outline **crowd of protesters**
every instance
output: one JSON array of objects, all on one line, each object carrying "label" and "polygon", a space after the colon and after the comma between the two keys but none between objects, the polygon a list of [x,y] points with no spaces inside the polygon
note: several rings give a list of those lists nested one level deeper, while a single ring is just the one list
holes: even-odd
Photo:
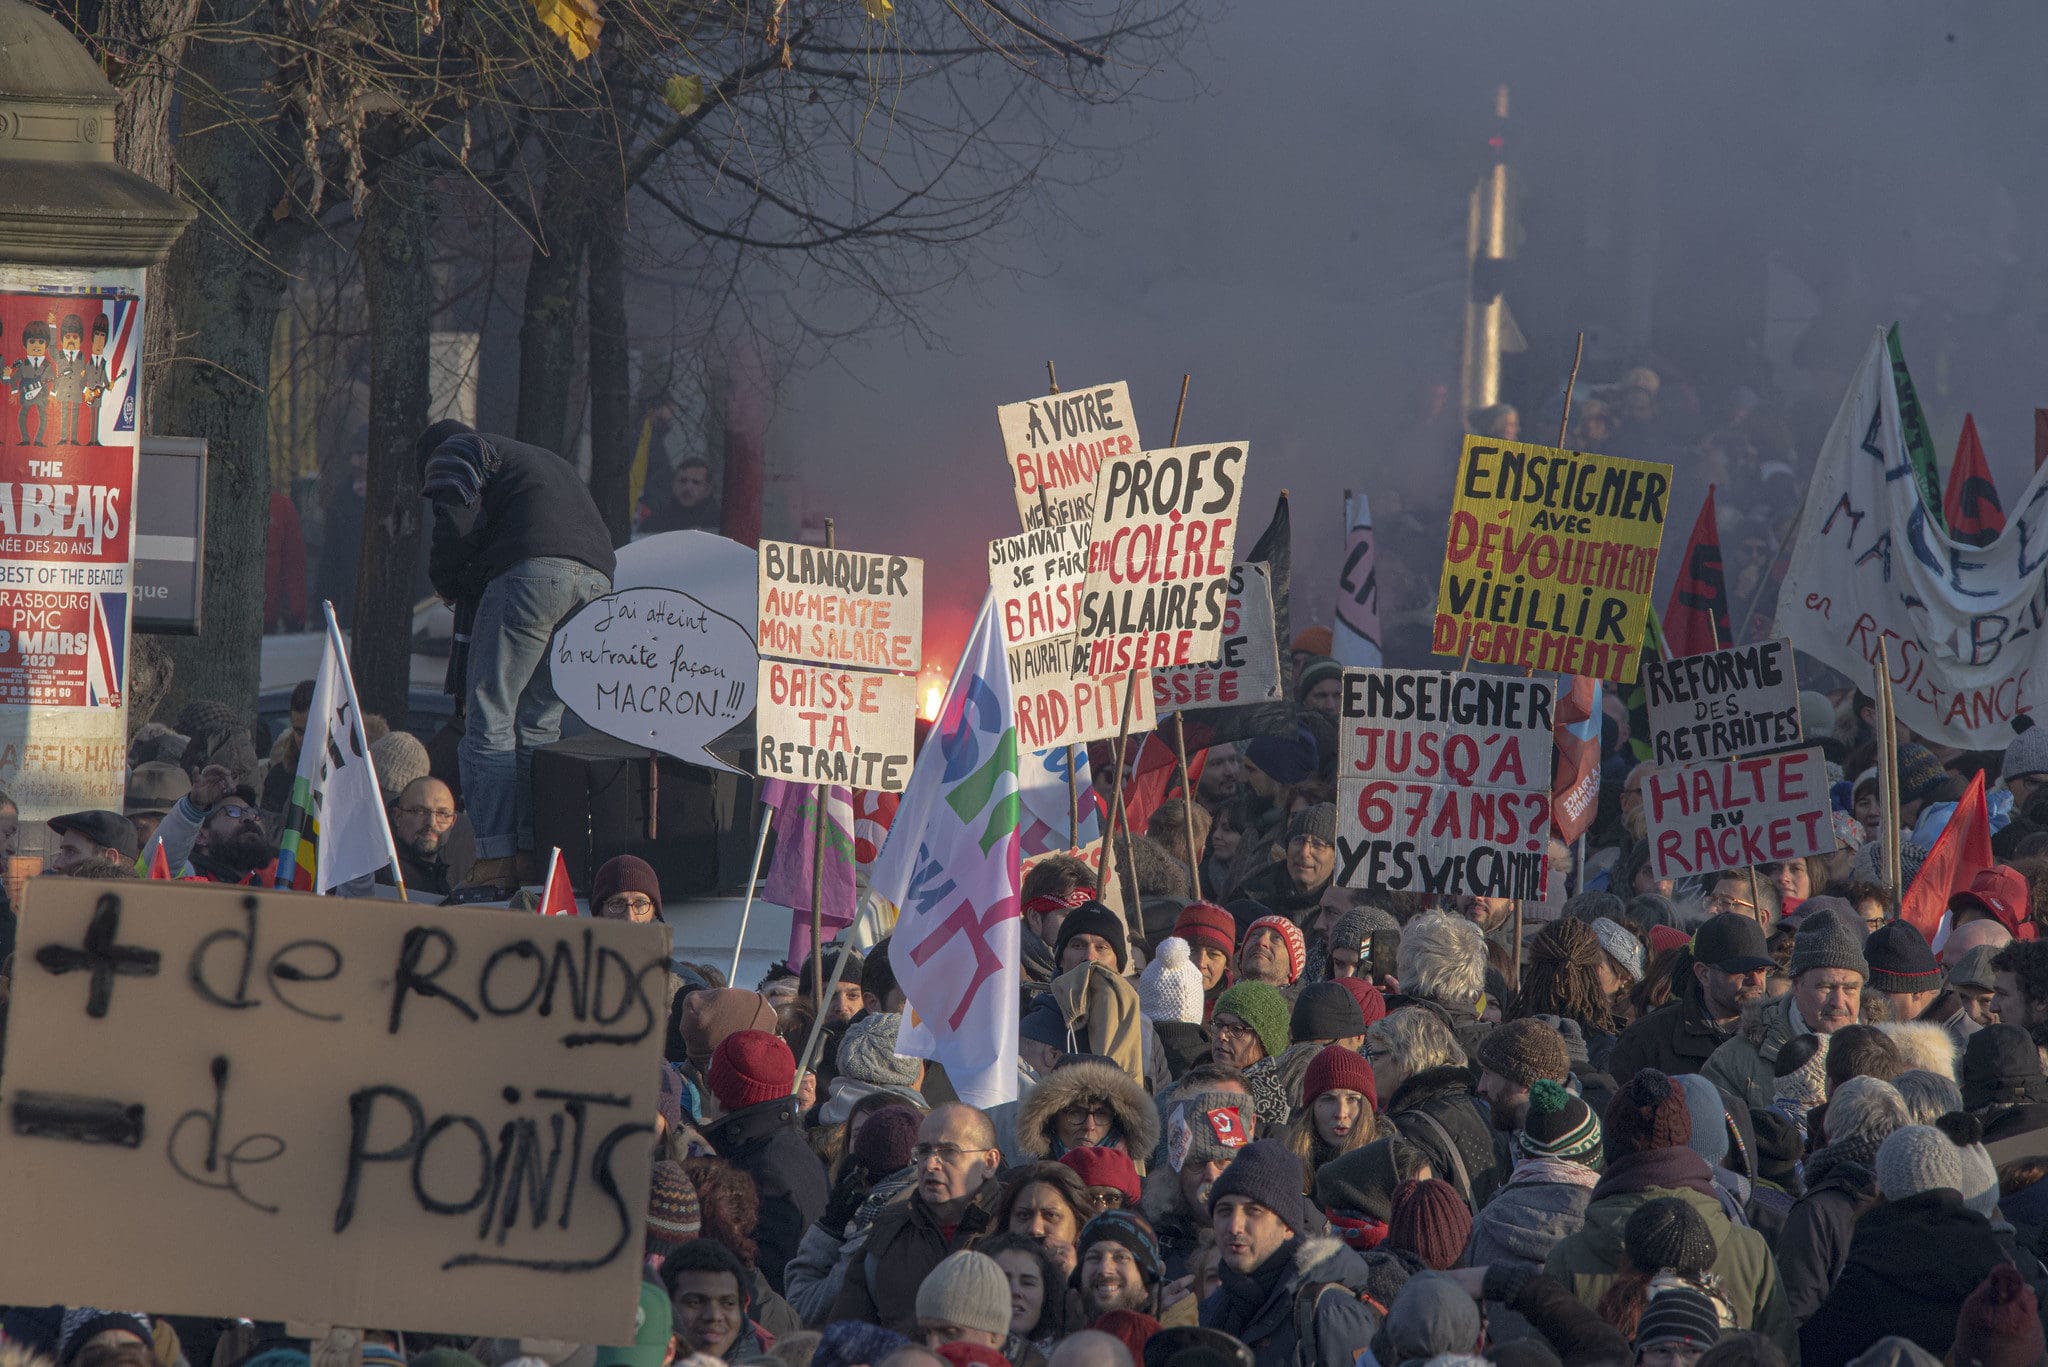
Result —
[{"label": "crowd of protesters", "polygon": [[[1895,810],[1877,802],[1869,700],[1850,691],[1802,696],[1804,731],[1838,770],[1834,853],[1678,883],[1657,879],[1647,853],[1639,763],[1624,713],[1607,718],[1600,816],[1579,851],[1555,847],[1551,904],[1355,891],[1335,884],[1336,687],[1327,631],[1291,641],[1294,720],[1285,732],[1207,751],[1197,785],[1114,845],[1115,894],[1086,859],[1055,854],[1022,877],[1017,1099],[983,1110],[963,1103],[941,1069],[895,1051],[905,1009],[887,941],[822,949],[840,985],[815,1001],[811,964],[781,965],[747,988],[707,964],[674,965],[636,1342],[601,1346],[370,1331],[361,1356],[384,1367],[660,1367],[679,1361],[862,1367],[1751,1367],[2042,1366],[2048,1211],[2048,731],[2023,731],[2000,753],[1901,745]],[[58,818],[52,873],[127,875],[154,832],[183,876],[260,883],[275,851],[276,776],[294,771],[303,717],[260,760],[246,720],[210,701],[138,740],[127,810]],[[371,747],[409,878],[449,890],[516,872],[524,759],[480,741],[441,761],[397,731]],[[87,1367],[305,1367],[307,1345],[279,1325],[79,1307],[13,1307],[0,1319],[10,1363]],[[1911,872],[1978,771],[1992,784],[1997,863],[1948,900],[1939,951],[1901,913],[1877,852],[1895,822]],[[479,569],[451,550],[441,563],[480,634],[571,607],[610,570],[587,562],[543,603],[520,596],[543,571],[499,548]],[[421,446],[429,490],[469,512],[436,532],[489,546],[495,481],[528,477],[487,438],[442,428]],[[608,861],[587,893],[593,914],[645,921],[687,918],[642,860]],[[501,652],[468,665],[523,715],[521,656]],[[574,552],[576,539],[525,526],[525,551]],[[822,1011],[822,1048],[800,1076],[798,1059]]]}]

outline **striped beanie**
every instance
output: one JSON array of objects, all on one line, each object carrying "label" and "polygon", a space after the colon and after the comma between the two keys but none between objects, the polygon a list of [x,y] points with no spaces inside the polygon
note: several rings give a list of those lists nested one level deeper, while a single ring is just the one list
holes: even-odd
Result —
[{"label": "striped beanie", "polygon": [[1245,937],[1247,941],[1256,931],[1267,930],[1278,935],[1285,943],[1289,964],[1289,985],[1299,981],[1306,966],[1306,943],[1301,929],[1289,918],[1279,915],[1266,915],[1255,920],[1246,928]]},{"label": "striped beanie", "polygon": [[702,1222],[696,1189],[680,1163],[663,1158],[652,1165],[651,1191],[647,1223],[647,1245],[649,1253],[663,1256],[700,1235]]},{"label": "striped beanie", "polygon": [[1599,1169],[1602,1156],[1602,1133],[1599,1121],[1584,1101],[1553,1080],[1540,1079],[1530,1084],[1528,1110],[1517,1144],[1526,1157],[1568,1161]]}]

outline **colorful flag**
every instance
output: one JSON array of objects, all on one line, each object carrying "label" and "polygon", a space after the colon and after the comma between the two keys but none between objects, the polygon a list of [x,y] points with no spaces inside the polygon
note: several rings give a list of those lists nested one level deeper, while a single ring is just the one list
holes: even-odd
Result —
[{"label": "colorful flag", "polygon": [[1716,510],[1715,489],[1711,484],[1694,525],[1662,622],[1663,633],[1674,656],[1683,657],[1733,645]]},{"label": "colorful flag", "polygon": [[[1147,736],[1138,747],[1125,782],[1124,799],[1128,830],[1140,835],[1145,834],[1158,807],[1178,793],[1178,764],[1173,732],[1174,719],[1162,719],[1161,729]],[[1208,750],[1195,748],[1196,725],[1189,723],[1187,739],[1189,750],[1189,783],[1198,788]]]},{"label": "colorful flag", "polygon": [[360,710],[331,603],[326,605],[327,634],[280,844],[274,887],[323,893],[362,877],[387,872],[397,879],[397,863],[383,799],[370,758]]},{"label": "colorful flag", "polygon": [[546,916],[573,916],[579,913],[572,885],[559,846],[551,850],[548,873],[544,883],[537,913]]},{"label": "colorful flag", "polygon": [[[763,784],[762,801],[772,807],[775,850],[762,890],[763,900],[793,910],[787,962],[800,965],[811,951],[810,917],[817,832],[816,785],[772,779]],[[853,923],[856,907],[854,808],[849,788],[832,786],[827,804],[820,918],[826,937]]]},{"label": "colorful flag", "polygon": [[1995,541],[2005,528],[2006,519],[1972,415],[1966,414],[1949,476],[1943,508],[1952,539],[1971,546],[1984,547]]},{"label": "colorful flag", "polygon": [[1895,322],[1886,332],[1885,343],[1896,399],[1897,432],[1916,487],[1930,518],[1944,534],[1948,534],[1941,496],[1942,492],[1937,459],[1928,425],[1903,354],[1899,325]]},{"label": "colorful flag", "polygon": [[861,869],[871,865],[880,852],[900,802],[899,794],[861,788],[853,793],[854,826],[853,824],[855,862]]},{"label": "colorful flag", "polygon": [[1554,771],[1552,783],[1552,826],[1558,837],[1568,844],[1576,840],[1590,825],[1598,808],[1603,690],[1600,679],[1587,676],[1562,676],[1554,719]]},{"label": "colorful flag", "polygon": [[1947,908],[1951,895],[1968,889],[1977,872],[1991,868],[1994,862],[1982,771],[1975,774],[1902,900],[1900,918],[1915,926],[1938,953],[1950,928]]},{"label": "colorful flag", "polygon": [[1346,551],[1338,582],[1333,637],[1333,657],[1348,667],[1380,667],[1383,663],[1376,563],[1376,546],[1367,494],[1362,492],[1348,497],[1345,509],[1348,530]]},{"label": "colorful flag", "polygon": [[890,951],[891,967],[909,1002],[897,1042],[898,1053],[940,1061],[960,1100],[982,1109],[1016,1099],[1018,1080],[1020,798],[1017,743],[1007,669],[991,594],[985,602],[905,792],[887,842],[870,875],[874,898],[897,915]]},{"label": "colorful flag", "polygon": [[1070,843],[1071,828],[1067,771],[1069,750],[1063,746],[1021,755],[1018,775],[1022,802],[1020,851],[1023,858],[1067,851],[1076,844],[1083,849],[1102,837],[1102,816],[1093,784],[1087,746],[1075,746],[1071,752],[1076,766],[1073,805],[1078,815],[1078,841]]},{"label": "colorful flag", "polygon": [[122,697],[125,652],[127,644],[126,618],[128,594],[95,592],[90,595],[90,637],[87,659],[87,696],[89,706],[120,706]]}]

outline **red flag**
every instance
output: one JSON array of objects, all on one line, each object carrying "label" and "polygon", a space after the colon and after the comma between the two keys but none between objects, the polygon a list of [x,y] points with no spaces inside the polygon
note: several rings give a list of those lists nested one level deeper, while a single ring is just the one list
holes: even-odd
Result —
[{"label": "red flag", "polygon": [[568,874],[558,846],[552,850],[548,875],[544,885],[538,909],[539,914],[551,916],[559,915],[574,916],[579,912]]},{"label": "red flag", "polygon": [[148,875],[151,880],[171,881],[173,877],[163,844],[159,841],[153,845]]},{"label": "red flag", "polygon": [[[1137,752],[1124,786],[1125,816],[1129,831],[1141,835],[1145,833],[1157,808],[1176,793],[1178,786],[1177,755],[1168,731],[1158,730],[1147,736]],[[1205,750],[1189,753],[1189,783],[1198,788],[1207,756]],[[1196,729],[1190,725],[1189,732],[1192,741]]]},{"label": "red flag", "polygon": [[1554,771],[1552,785],[1552,827],[1558,837],[1569,845],[1591,825],[1598,806],[1601,727],[1601,680],[1586,676],[1566,676],[1566,685],[1558,696],[1554,717]]},{"label": "red flag", "polygon": [[2006,522],[2000,501],[1974,422],[1973,415],[1966,414],[1944,496],[1944,515],[1953,539],[1974,546],[1990,545],[2005,528]]},{"label": "red flag", "polygon": [[1949,899],[1956,893],[1968,890],[1976,874],[1993,866],[1990,825],[1986,805],[1982,771],[1974,776],[1931,851],[1927,855],[1902,902],[1900,917],[1919,929],[1931,945],[1938,948],[1946,930],[1945,921]]},{"label": "red flag", "polygon": [[1710,485],[1694,526],[1663,619],[1664,635],[1673,656],[1685,656],[1733,645],[1716,510],[1714,486]]}]

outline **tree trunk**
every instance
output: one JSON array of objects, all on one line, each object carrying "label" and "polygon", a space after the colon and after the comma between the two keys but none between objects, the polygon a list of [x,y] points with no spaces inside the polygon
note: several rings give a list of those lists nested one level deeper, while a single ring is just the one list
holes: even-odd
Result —
[{"label": "tree trunk", "polygon": [[414,446],[430,413],[430,339],[435,293],[432,259],[433,202],[427,174],[410,154],[387,168],[374,190],[359,241],[369,324],[370,365],[368,462],[351,661],[362,709],[380,714],[396,729],[404,729],[408,711],[414,578],[423,524]]},{"label": "tree trunk", "polygon": [[[176,670],[167,716],[193,698],[221,699],[240,709],[252,709],[260,677],[268,500],[267,395],[272,334],[300,233],[271,216],[282,192],[271,155],[250,132],[277,115],[264,83],[275,75],[262,46],[251,41],[193,44],[186,55],[185,76],[209,106],[203,112],[187,104],[187,130],[176,143],[178,175],[207,211],[187,229],[170,254],[165,277],[181,337],[180,358],[167,377],[158,429],[209,441],[202,636],[171,641]],[[198,20],[227,29],[263,22],[259,0],[204,0]]]},{"label": "tree trunk", "polygon": [[539,210],[540,239],[533,250],[526,278],[521,321],[517,439],[565,454],[570,436],[570,388],[576,371],[574,327],[578,287],[589,229],[592,185],[585,169],[601,154],[602,142],[594,136],[595,115],[570,110],[556,120],[542,151],[548,167]]},{"label": "tree trunk", "polygon": [[634,455],[631,382],[624,275],[624,207],[615,176],[602,182],[609,192],[594,207],[588,230],[588,349],[591,455],[590,488],[597,507],[609,527],[615,545],[625,545],[632,537],[631,467]]}]

